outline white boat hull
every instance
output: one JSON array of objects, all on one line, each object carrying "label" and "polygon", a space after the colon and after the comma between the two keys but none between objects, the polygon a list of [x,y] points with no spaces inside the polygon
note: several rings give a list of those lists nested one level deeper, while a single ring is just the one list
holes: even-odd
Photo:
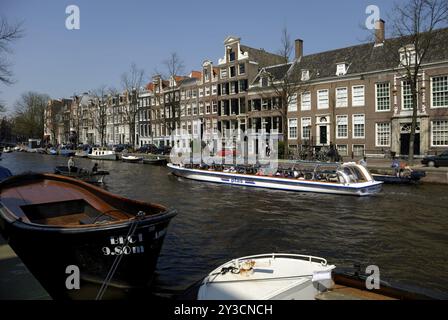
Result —
[{"label": "white boat hull", "polygon": [[313,192],[322,193],[343,195],[366,196],[375,194],[381,191],[382,187],[382,182],[375,181],[371,181],[359,183],[345,184],[294,179],[290,178],[281,178],[241,174],[228,173],[216,171],[210,171],[186,168],[177,166],[169,163],[168,167],[174,175],[185,178],[194,180],[224,184],[253,187],[283,190],[287,191],[306,192]]},{"label": "white boat hull", "polygon": [[88,156],[89,159],[98,160],[111,160],[115,161],[117,158],[115,154],[98,155],[94,155],[90,154]]},{"label": "white boat hull", "polygon": [[[286,254],[271,254],[241,258],[227,262],[214,270],[203,280],[197,294],[197,300],[314,300],[317,295],[330,289],[334,284],[331,278],[331,273],[335,266],[326,264],[326,260],[315,257]],[[246,272],[238,267],[244,265],[244,261],[250,262],[252,266],[250,270]],[[320,279],[316,277],[320,274]]]}]

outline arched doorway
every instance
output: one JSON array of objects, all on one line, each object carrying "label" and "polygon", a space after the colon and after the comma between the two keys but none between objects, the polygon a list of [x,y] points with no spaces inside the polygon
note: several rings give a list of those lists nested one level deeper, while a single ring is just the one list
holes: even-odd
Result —
[{"label": "arched doorway", "polygon": [[[409,148],[411,132],[411,123],[403,123],[401,124],[400,125],[400,154],[403,155],[408,155],[409,153]],[[420,125],[418,122],[417,125],[415,132],[414,149],[414,155],[420,155]]]}]

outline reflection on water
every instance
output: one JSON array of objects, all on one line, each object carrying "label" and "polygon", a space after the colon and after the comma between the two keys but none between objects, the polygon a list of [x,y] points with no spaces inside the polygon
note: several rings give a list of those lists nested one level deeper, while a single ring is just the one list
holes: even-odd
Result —
[{"label": "reflection on water", "polygon": [[[386,186],[379,196],[364,198],[306,193],[296,193],[202,183],[173,177],[165,167],[104,161],[100,163],[99,167],[112,173],[105,178],[109,191],[131,198],[160,203],[178,209],[179,214],[172,221],[159,260],[157,276],[154,285],[155,292],[171,292],[184,289],[207,274],[217,266],[233,258],[248,255],[275,252],[309,254],[323,257],[339,267],[352,267],[355,263],[363,265],[379,265],[382,279],[395,285],[442,297],[448,298],[448,269],[445,264],[448,259],[448,186],[434,185],[402,186]],[[15,174],[26,171],[51,172],[56,165],[66,164],[68,158],[35,154],[13,153],[4,155],[0,165],[7,167]],[[93,167],[93,161],[86,159],[76,159],[76,165],[88,168]]]}]

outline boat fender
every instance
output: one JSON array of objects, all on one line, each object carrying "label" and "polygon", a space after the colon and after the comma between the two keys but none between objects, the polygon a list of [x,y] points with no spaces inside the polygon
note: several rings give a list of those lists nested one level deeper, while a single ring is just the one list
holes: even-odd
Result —
[{"label": "boat fender", "polygon": [[254,273],[254,269],[253,268],[255,265],[255,261],[253,260],[247,260],[249,261],[244,261],[241,265],[239,270],[239,274],[242,275],[248,276]]}]

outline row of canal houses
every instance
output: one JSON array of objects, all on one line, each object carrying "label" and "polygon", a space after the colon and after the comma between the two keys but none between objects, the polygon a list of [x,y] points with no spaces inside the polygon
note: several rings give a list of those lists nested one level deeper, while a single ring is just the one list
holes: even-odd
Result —
[{"label": "row of canal houses", "polygon": [[[240,37],[228,36],[224,42],[224,53],[216,65],[211,60],[204,60],[201,71],[193,71],[187,76],[177,76],[166,79],[155,75],[151,82],[139,90],[100,99],[105,106],[104,120],[98,120],[98,108],[93,108],[92,97],[87,93],[79,97],[50,101],[46,114],[46,134],[49,139],[64,142],[76,135],[81,143],[101,144],[101,135],[104,144],[111,145],[123,143],[131,143],[138,147],[146,144],[171,145],[178,143],[174,134],[177,128],[196,136],[200,132],[209,131],[225,135],[227,130],[246,129],[263,130],[288,144],[290,152],[297,152],[304,146],[327,146],[331,143],[336,145],[341,155],[346,156],[380,155],[392,151],[399,155],[408,153],[412,110],[412,99],[409,85],[398,67],[416,55],[405,38],[385,39],[385,21],[379,20],[377,24],[374,42],[308,55],[303,54],[304,42],[299,39],[294,42],[294,58],[287,62],[283,56],[242,45]],[[448,29],[442,29],[437,32],[429,53],[424,59],[418,88],[419,96],[415,155],[421,155],[438,152],[448,146]],[[294,79],[295,91],[288,98],[288,107],[282,108],[278,90],[287,78]],[[135,104],[135,123],[130,119],[129,112]]]}]

